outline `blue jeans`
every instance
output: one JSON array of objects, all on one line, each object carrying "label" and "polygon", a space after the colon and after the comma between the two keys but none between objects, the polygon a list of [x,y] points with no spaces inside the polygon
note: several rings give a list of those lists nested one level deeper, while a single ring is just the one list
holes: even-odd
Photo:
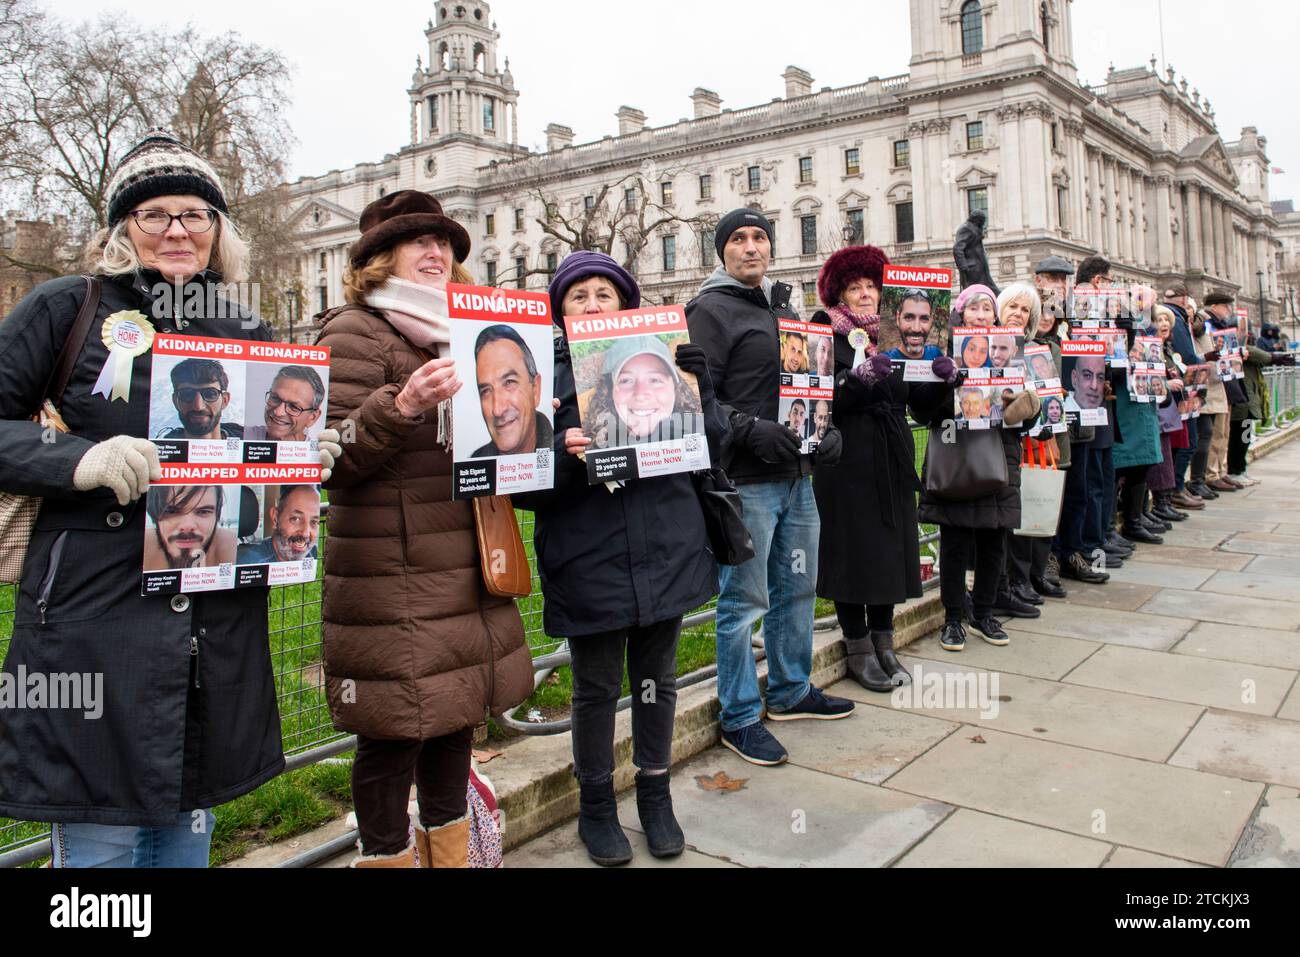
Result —
[{"label": "blue jeans", "polygon": [[116,826],[80,823],[54,824],[51,833],[53,866],[65,868],[207,868],[215,818],[210,810],[178,813],[176,825],[158,827]]},{"label": "blue jeans", "polygon": [[786,711],[798,704],[809,692],[820,523],[810,478],[739,485],[745,521],[757,555],[740,566],[720,566],[720,596],[717,603],[716,640],[721,723],[725,731],[735,731],[759,722],[763,710],[750,642],[754,625],[763,619],[763,634],[768,665],[767,703],[770,710]]},{"label": "blue jeans", "polygon": [[1188,447],[1174,450],[1175,491],[1184,492],[1187,478],[1187,471],[1196,452],[1197,446],[1197,433],[1196,420],[1188,419],[1186,423],[1189,443]]},{"label": "blue jeans", "polygon": [[1096,484],[1090,483],[1087,491],[1088,499],[1088,509],[1084,531],[1084,556],[1093,559],[1095,551],[1103,546],[1113,528],[1116,508],[1116,476],[1111,447],[1099,451],[1090,449],[1090,454],[1096,456],[1096,467],[1099,480]]}]

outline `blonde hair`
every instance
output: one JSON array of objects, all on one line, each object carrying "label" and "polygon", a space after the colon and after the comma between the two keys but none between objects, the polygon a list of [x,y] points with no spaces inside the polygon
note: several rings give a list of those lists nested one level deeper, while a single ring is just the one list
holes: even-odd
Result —
[{"label": "blonde hair", "polygon": [[[394,274],[397,246],[375,253],[359,267],[348,266],[345,271],[343,282],[345,302],[356,305],[364,305],[367,301],[370,293],[387,282]],[[467,268],[459,261],[455,261],[450,272],[449,282],[472,285],[473,279]]]},{"label": "blonde hair", "polygon": [[1015,282],[1004,288],[997,296],[996,305],[999,325],[1003,310],[1007,305],[1015,301],[1024,300],[1028,305],[1030,316],[1025,328],[1026,343],[1036,337],[1041,311],[1041,299],[1036,289],[1032,284],[1025,282]]},{"label": "blonde hair", "polygon": [[[86,263],[90,271],[107,276],[131,274],[142,268],[142,263],[126,229],[129,221],[125,219],[109,229],[100,231],[87,249]],[[216,232],[207,267],[220,275],[224,282],[245,282],[249,276],[249,245],[227,215],[217,210]]]}]

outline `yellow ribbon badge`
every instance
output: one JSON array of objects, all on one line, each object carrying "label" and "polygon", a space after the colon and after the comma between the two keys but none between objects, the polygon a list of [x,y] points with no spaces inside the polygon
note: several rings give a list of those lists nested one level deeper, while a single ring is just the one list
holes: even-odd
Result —
[{"label": "yellow ribbon badge", "polygon": [[109,352],[109,356],[99,376],[92,394],[102,395],[110,401],[119,399],[129,402],[130,381],[134,359],[148,352],[152,347],[155,331],[145,315],[137,310],[127,310],[112,314],[105,319],[102,329],[102,342]]}]

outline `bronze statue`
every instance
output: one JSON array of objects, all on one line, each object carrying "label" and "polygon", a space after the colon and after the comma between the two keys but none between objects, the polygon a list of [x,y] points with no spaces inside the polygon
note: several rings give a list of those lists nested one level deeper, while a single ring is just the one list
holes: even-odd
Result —
[{"label": "bronze statue", "polygon": [[967,220],[956,233],[953,255],[958,269],[962,288],[978,284],[985,285],[996,294],[1001,291],[992,279],[987,256],[983,244],[986,216],[982,210],[977,209],[971,213]]}]

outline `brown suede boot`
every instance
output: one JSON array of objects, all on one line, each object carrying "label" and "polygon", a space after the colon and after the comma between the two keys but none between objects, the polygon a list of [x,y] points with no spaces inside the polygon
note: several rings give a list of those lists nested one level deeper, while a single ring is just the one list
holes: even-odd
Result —
[{"label": "brown suede boot", "polygon": [[[361,854],[351,862],[350,867],[355,868],[415,868],[419,866],[416,860],[416,843],[411,841],[406,849],[396,854],[384,855],[373,855]],[[357,849],[361,850],[359,841]]]},{"label": "brown suede boot", "polygon": [[425,830],[418,820],[415,823],[416,842],[419,848],[420,866],[428,868],[468,868],[468,846],[470,830],[470,822],[467,815],[459,819],[442,826]]}]

